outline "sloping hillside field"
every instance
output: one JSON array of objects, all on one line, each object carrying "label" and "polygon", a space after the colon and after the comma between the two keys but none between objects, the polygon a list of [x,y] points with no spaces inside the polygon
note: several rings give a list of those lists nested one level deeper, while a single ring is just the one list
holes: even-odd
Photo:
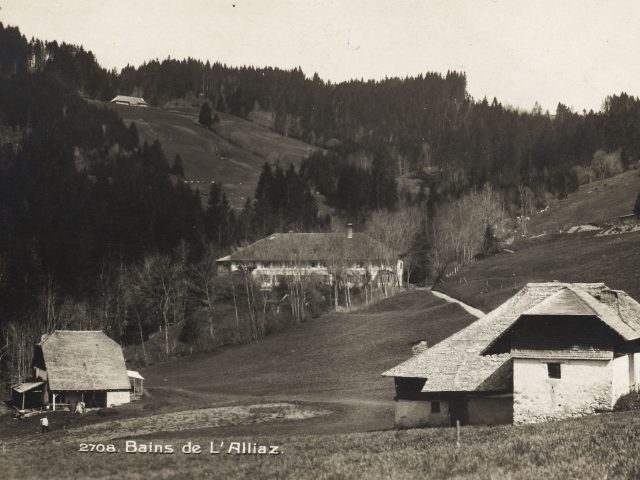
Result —
[{"label": "sloping hillside field", "polygon": [[588,233],[553,235],[520,242],[514,248],[514,253],[505,252],[474,263],[465,268],[458,274],[437,285],[436,289],[446,293],[486,312],[498,306],[529,282],[541,282],[557,280],[567,282],[603,282],[611,288],[625,291],[636,299],[640,299],[640,232],[600,236]]},{"label": "sloping hillside field", "polygon": [[[224,349],[217,354],[186,357],[182,360],[152,366],[144,372],[151,384],[195,391],[214,395],[269,396],[336,402],[344,400],[388,403],[393,398],[393,388],[389,379],[381,377],[382,371],[411,356],[411,345],[425,339],[431,344],[436,343],[470,323],[474,318],[456,305],[448,304],[425,291],[414,291],[398,295],[368,309],[356,312],[329,314],[283,332],[269,336],[258,344],[249,344]],[[388,424],[381,418],[380,426]]]},{"label": "sloping hillside field", "polygon": [[264,127],[231,115],[218,113],[221,121],[210,130],[205,128],[198,123],[198,107],[165,108],[142,108],[106,103],[110,107],[116,109],[126,122],[135,122],[141,141],[153,142],[159,140],[170,162],[178,154],[182,157],[186,181],[206,195],[212,180],[222,184],[233,206],[239,208],[243,206],[245,197],[253,195],[262,166],[266,160],[273,164],[279,161],[283,169],[291,163],[298,167],[302,159],[317,147],[280,135]]},{"label": "sloping hillside field", "polygon": [[570,194],[566,199],[556,200],[550,205],[549,209],[532,217],[529,228],[533,234],[554,233],[561,231],[566,231],[569,227],[583,224],[609,222],[621,216],[632,214],[637,196],[640,192],[640,170],[632,169],[614,177],[581,185],[577,191]]}]

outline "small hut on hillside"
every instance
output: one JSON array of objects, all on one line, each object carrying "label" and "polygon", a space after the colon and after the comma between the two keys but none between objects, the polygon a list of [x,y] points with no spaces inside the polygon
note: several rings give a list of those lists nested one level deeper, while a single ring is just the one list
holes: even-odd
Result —
[{"label": "small hut on hillside", "polygon": [[141,97],[137,97],[121,95],[118,95],[109,102],[121,105],[143,107],[149,107],[148,103]]},{"label": "small hut on hillside", "polygon": [[13,403],[17,408],[21,408],[51,405],[53,410],[63,405],[68,406],[73,410],[77,402],[84,401],[87,407],[111,407],[131,402],[131,387],[122,350],[119,344],[100,331],[73,331],[59,330],[47,335],[43,336],[41,342],[35,345],[33,363],[35,378],[32,382],[15,385],[12,390]]}]

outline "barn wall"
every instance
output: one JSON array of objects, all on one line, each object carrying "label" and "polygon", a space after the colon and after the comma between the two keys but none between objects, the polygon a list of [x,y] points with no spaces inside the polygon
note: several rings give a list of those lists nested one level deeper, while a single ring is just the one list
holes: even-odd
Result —
[{"label": "barn wall", "polygon": [[528,423],[591,414],[598,410],[609,410],[612,406],[611,402],[612,396],[611,361],[593,360],[565,360],[561,362],[561,379],[549,378],[546,361],[535,359],[518,359],[513,359],[514,385],[514,403],[513,407],[514,423]]},{"label": "barn wall", "polygon": [[403,427],[407,428],[429,426],[448,426],[448,402],[441,400],[433,400],[440,402],[440,413],[431,413],[431,400],[396,400],[395,423],[396,427]]},{"label": "barn wall", "polygon": [[637,390],[640,386],[640,353],[633,353],[630,359],[631,363],[630,368],[630,375],[632,376],[631,387],[633,390]]},{"label": "barn wall", "polygon": [[513,399],[511,396],[502,398],[485,398],[481,397],[468,399],[468,424],[475,425],[480,425],[484,424],[488,425],[509,424],[513,422]]},{"label": "barn wall", "polygon": [[107,391],[107,400],[106,405],[107,407],[116,406],[124,404],[130,403],[130,391]]},{"label": "barn wall", "polygon": [[612,407],[619,397],[629,392],[634,385],[635,379],[635,363],[636,358],[632,358],[634,354],[630,354],[614,358],[611,363],[612,369]]}]

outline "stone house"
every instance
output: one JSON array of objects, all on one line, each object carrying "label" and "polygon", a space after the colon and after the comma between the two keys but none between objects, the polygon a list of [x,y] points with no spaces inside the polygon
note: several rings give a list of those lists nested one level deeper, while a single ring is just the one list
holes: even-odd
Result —
[{"label": "stone house", "polygon": [[402,286],[403,262],[397,253],[382,243],[363,233],[356,233],[349,227],[347,233],[276,233],[238,250],[230,255],[217,260],[217,265],[220,272],[234,272],[242,270],[249,270],[251,274],[260,284],[263,289],[268,289],[277,285],[286,277],[297,275],[314,275],[331,285],[337,276],[342,276],[352,286],[357,286],[367,283]]},{"label": "stone house", "polygon": [[463,424],[480,424],[527,423],[578,416],[611,410],[620,396],[639,387],[640,367],[640,304],[623,292],[610,289],[601,283],[553,283],[530,283],[499,307],[460,331],[383,374],[395,379],[396,399],[396,425],[401,426],[442,426],[454,424],[457,419]]}]

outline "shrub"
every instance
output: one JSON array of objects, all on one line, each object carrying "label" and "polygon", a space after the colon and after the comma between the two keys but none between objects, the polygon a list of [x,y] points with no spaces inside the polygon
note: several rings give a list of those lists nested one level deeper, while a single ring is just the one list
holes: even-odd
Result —
[{"label": "shrub", "polygon": [[632,391],[620,397],[616,402],[614,406],[614,411],[625,411],[640,410],[640,392],[636,391]]}]

